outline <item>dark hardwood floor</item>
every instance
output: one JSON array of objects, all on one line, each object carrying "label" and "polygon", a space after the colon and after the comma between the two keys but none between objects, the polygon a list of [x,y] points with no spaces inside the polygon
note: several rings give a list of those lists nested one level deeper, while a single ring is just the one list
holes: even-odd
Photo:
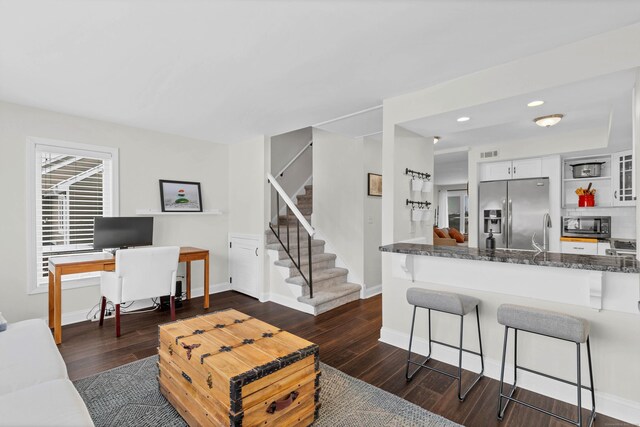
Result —
[{"label": "dark hardwood floor", "polygon": [[[558,426],[569,425],[518,405],[510,405],[503,423],[496,420],[498,381],[484,377],[469,394],[464,403],[457,400],[455,380],[431,371],[422,371],[408,384],[404,377],[406,351],[378,341],[381,324],[381,296],[356,301],[316,317],[272,303],[261,303],[254,299],[234,291],[212,295],[211,311],[227,308],[234,308],[312,341],[320,346],[321,361],[359,379],[406,399],[430,411],[467,426]],[[63,342],[59,348],[67,364],[70,378],[74,380],[156,354],[158,342],[157,325],[170,321],[168,310],[126,315],[122,319],[122,336],[116,339],[114,320],[109,318],[101,329],[96,322],[85,322],[63,327]],[[575,416],[574,406],[520,389],[517,396],[566,416]],[[188,318],[205,312],[202,308],[202,298],[195,298],[176,311],[178,318]],[[627,424],[600,414],[596,417],[595,426],[619,426]],[[439,368],[454,368],[440,363]]]}]

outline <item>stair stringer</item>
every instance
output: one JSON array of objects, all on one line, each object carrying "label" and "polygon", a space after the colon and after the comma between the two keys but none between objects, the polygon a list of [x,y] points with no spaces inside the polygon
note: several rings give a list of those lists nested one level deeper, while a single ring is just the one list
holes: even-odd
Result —
[{"label": "stair stringer", "polygon": [[270,287],[268,300],[305,313],[315,315],[314,307],[298,301],[297,298],[303,295],[302,291],[302,287],[292,284],[286,282],[285,279],[289,278],[289,269],[274,264],[278,259],[278,250],[266,249],[269,257],[270,279]]}]

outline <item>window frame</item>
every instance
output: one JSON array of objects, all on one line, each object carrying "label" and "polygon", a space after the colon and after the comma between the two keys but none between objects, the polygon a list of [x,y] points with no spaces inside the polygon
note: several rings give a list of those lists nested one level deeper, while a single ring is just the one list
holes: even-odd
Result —
[{"label": "window frame", "polygon": [[[27,137],[26,149],[27,175],[27,234],[27,294],[33,294],[48,293],[48,283],[38,283],[38,274],[36,265],[38,244],[37,239],[36,223],[38,202],[37,197],[37,175],[41,172],[36,166],[36,155],[38,147],[49,147],[73,154],[92,156],[100,155],[110,157],[111,163],[111,216],[119,216],[119,151],[118,147],[112,147],[78,143],[39,137]],[[99,285],[99,279],[96,275],[79,277],[67,277],[62,279],[62,290]]]}]

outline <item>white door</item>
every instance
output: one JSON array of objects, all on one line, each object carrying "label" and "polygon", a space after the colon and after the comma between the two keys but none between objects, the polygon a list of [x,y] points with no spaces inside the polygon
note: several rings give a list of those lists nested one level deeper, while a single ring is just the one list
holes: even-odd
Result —
[{"label": "white door", "polygon": [[512,161],[508,161],[504,162],[500,162],[480,163],[480,181],[487,181],[504,180],[511,179],[512,176],[511,171]]},{"label": "white door", "polygon": [[633,195],[633,173],[632,150],[620,152],[612,154],[612,172],[613,194],[613,206],[635,206],[635,199]]},{"label": "white door", "polygon": [[232,290],[246,294],[259,299],[260,279],[260,259],[261,252],[259,248],[260,239],[259,236],[231,235],[230,239],[229,258],[230,286]]},{"label": "white door", "polygon": [[533,158],[535,159],[530,159],[514,160],[512,163],[512,178],[514,179],[537,178],[542,177],[542,158]]}]

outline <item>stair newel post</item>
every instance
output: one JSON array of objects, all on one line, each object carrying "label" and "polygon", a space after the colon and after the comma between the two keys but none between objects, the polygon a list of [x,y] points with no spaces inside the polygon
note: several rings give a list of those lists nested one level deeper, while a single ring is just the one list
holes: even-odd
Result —
[{"label": "stair newel post", "polygon": [[310,298],[313,298],[313,293],[312,272],[312,238],[310,234],[308,236],[308,253],[309,261],[308,280],[310,292]]},{"label": "stair newel post", "polygon": [[298,268],[302,267],[301,266],[301,261],[300,256],[301,258],[300,243],[300,221],[298,220],[296,221],[297,229],[297,243],[298,251],[297,255],[298,263]]}]

